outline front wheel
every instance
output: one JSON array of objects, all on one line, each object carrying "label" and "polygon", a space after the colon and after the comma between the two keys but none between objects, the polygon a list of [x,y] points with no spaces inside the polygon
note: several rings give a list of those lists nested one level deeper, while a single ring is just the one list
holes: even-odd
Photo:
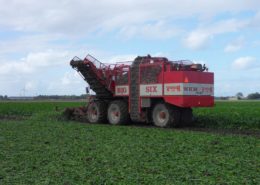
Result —
[{"label": "front wheel", "polygon": [[180,121],[180,113],[177,107],[173,107],[173,106],[162,103],[160,103],[156,105],[153,110],[152,115],[154,125],[160,127],[167,127],[178,126],[178,125]]},{"label": "front wheel", "polygon": [[127,123],[129,120],[128,105],[125,101],[121,100],[116,100],[111,102],[108,108],[107,114],[107,118],[110,124],[115,125],[120,125],[127,124]]}]

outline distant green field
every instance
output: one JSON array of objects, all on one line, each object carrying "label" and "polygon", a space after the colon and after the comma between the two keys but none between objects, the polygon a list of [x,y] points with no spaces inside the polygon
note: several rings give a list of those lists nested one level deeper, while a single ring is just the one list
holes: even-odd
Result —
[{"label": "distant green field", "polygon": [[46,101],[42,102],[35,101],[29,101],[13,102],[9,101],[7,102],[0,102],[0,116],[6,116],[4,117],[13,116],[18,116],[16,117],[23,116],[32,116],[38,113],[41,113],[46,112],[46,113],[58,110],[62,110],[67,107],[74,107],[81,106],[85,104],[84,102],[50,102]]},{"label": "distant green field", "polygon": [[[93,125],[62,120],[61,113],[65,107],[84,105],[80,102],[6,102],[0,104],[0,184],[67,184],[191,184],[258,184],[260,180],[260,139],[253,136],[229,135],[214,134],[205,132],[196,132],[188,130],[172,129],[163,129],[152,127],[120,126],[112,126],[104,124]],[[193,110],[197,118],[195,127],[245,129],[259,131],[260,109],[260,102],[217,102],[214,108],[201,108]]]},{"label": "distant green field", "polygon": [[223,128],[249,129],[260,129],[260,101],[217,101],[214,108],[201,108],[193,109],[194,113],[197,118],[197,122],[196,124],[204,127]]}]

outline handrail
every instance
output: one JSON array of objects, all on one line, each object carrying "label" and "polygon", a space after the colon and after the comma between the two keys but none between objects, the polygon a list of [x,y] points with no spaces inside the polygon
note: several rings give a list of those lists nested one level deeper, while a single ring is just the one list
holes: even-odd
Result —
[{"label": "handrail", "polygon": [[84,58],[87,60],[91,62],[95,65],[96,68],[101,69],[108,67],[107,66],[95,58],[89,54]]}]

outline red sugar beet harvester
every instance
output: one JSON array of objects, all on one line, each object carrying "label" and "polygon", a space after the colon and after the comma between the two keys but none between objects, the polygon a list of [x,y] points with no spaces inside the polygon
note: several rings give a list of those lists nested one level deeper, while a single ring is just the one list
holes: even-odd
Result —
[{"label": "red sugar beet harvester", "polygon": [[138,56],[134,61],[128,62],[122,62],[114,64],[103,64],[89,54],[84,60],[74,57],[69,64],[76,70],[77,70],[90,87],[97,95],[89,97],[87,107],[73,108],[67,108],[64,113],[68,118],[93,123],[97,123],[108,122],[115,125],[126,124],[131,121],[136,122],[151,122],[156,126],[163,127],[180,126],[191,125],[193,118],[192,107],[212,107],[214,104],[214,74],[207,69],[205,65],[195,64],[190,61],[185,60],[175,61],[171,61],[164,57]]}]

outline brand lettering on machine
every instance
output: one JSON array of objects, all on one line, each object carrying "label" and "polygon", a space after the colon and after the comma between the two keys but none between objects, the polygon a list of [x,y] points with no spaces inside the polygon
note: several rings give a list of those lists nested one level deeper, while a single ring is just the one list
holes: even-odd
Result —
[{"label": "brand lettering on machine", "polygon": [[184,87],[184,91],[186,91],[193,92],[193,91],[197,92],[198,91],[198,87]]},{"label": "brand lettering on machine", "polygon": [[161,96],[162,94],[162,86],[163,88],[162,84],[141,84],[140,87],[140,96]]},{"label": "brand lettering on machine", "polygon": [[147,94],[148,93],[157,92],[157,86],[147,86],[146,89]]},{"label": "brand lettering on machine", "polygon": [[180,85],[173,85],[169,86],[166,86],[166,91],[169,92],[180,92],[181,90],[181,89]]},{"label": "brand lettering on machine", "polygon": [[129,93],[129,89],[128,85],[119,85],[121,86],[116,86],[115,90],[116,94],[116,95],[121,96],[127,96]]},{"label": "brand lettering on machine", "polygon": [[192,95],[212,95],[213,93],[213,87],[211,85],[207,84],[195,84],[188,86],[184,86],[184,88],[183,89],[185,94]]},{"label": "brand lettering on machine", "polygon": [[127,92],[127,91],[126,87],[118,87],[117,90],[118,95],[119,94],[123,94]]},{"label": "brand lettering on machine", "polygon": [[211,93],[213,92],[213,87],[202,87],[202,92]]},{"label": "brand lettering on machine", "polygon": [[164,94],[167,95],[208,95],[213,96],[214,94],[214,87],[212,84],[208,84],[190,83],[173,83],[169,84],[165,84],[164,89]]}]

